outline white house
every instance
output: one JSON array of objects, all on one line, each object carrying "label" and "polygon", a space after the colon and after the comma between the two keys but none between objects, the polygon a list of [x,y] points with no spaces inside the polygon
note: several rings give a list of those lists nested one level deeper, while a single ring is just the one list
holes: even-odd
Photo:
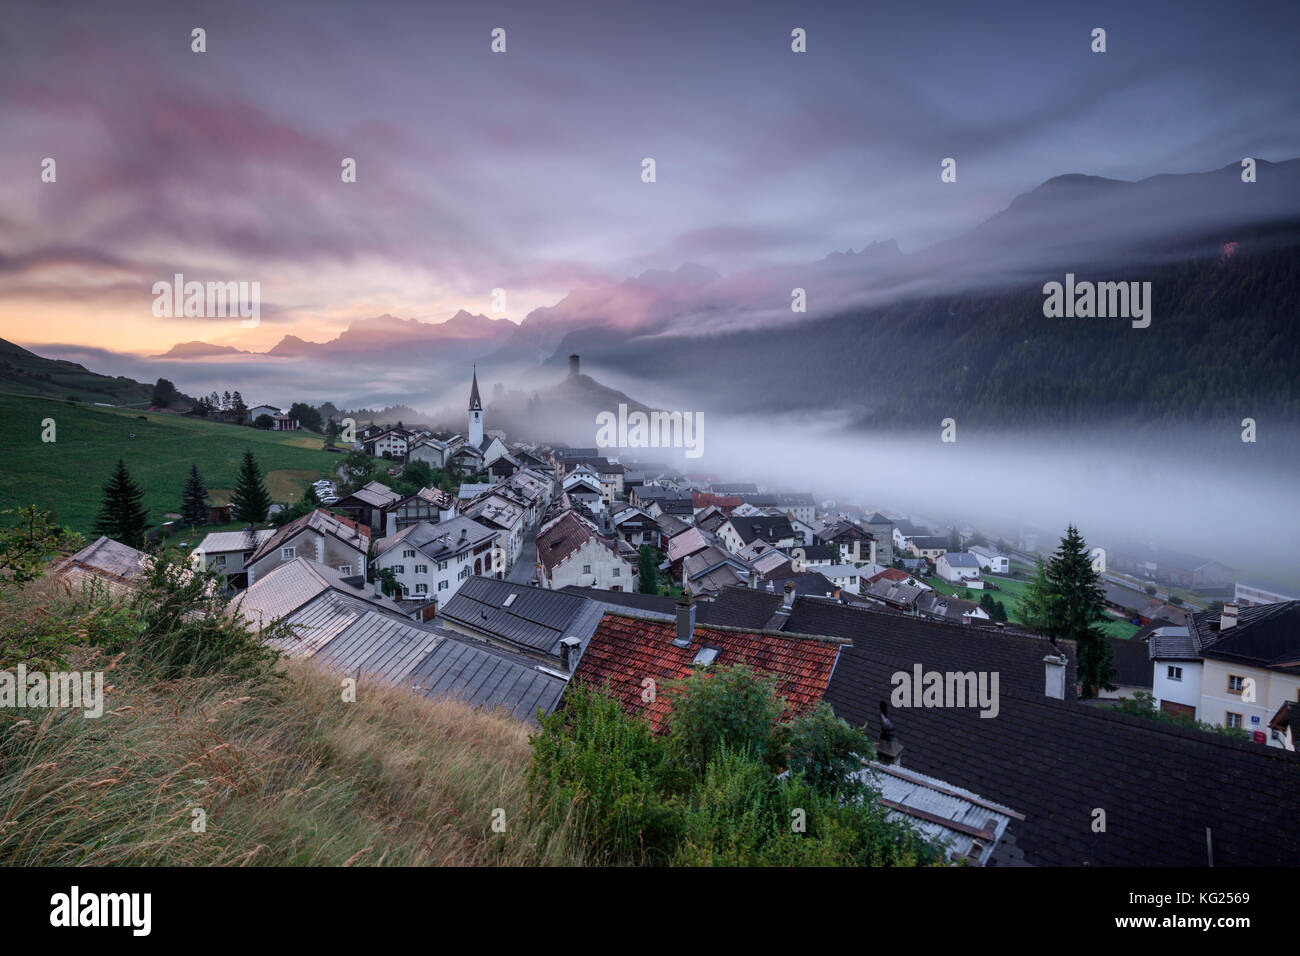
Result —
[{"label": "white house", "polygon": [[571,585],[580,587],[632,592],[636,587],[636,565],[622,555],[616,543],[601,537],[595,526],[572,510],[567,510],[543,525],[537,536],[540,583],[545,588],[556,590]]},{"label": "white house", "polygon": [[1009,570],[1009,558],[993,549],[982,545],[974,545],[969,548],[969,553],[975,556],[979,564],[980,569],[995,574],[1006,574]]},{"label": "white house", "polygon": [[439,523],[420,522],[377,541],[373,563],[376,570],[392,569],[403,599],[424,601],[435,598],[441,603],[453,596],[469,575],[493,574],[493,549],[498,532],[462,515]]},{"label": "white house", "polygon": [[983,582],[979,574],[979,563],[975,556],[967,552],[944,552],[936,558],[936,572],[941,579],[953,585],[972,588],[983,588]]}]

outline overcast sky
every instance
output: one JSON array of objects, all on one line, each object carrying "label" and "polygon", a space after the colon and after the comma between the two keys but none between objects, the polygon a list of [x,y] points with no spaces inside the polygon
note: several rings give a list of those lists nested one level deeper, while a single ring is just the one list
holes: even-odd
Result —
[{"label": "overcast sky", "polygon": [[[438,322],[462,308],[518,320],[573,288],[691,262],[727,272],[807,260],[892,237],[907,252],[963,231],[1049,177],[1073,171],[1125,179],[1218,168],[1248,155],[1277,161],[1300,155],[1300,87],[1295,52],[1300,5],[1283,3],[895,4],[555,4],[303,3],[6,3],[0,38],[0,335],[26,345],[65,343],[154,353],[191,338],[262,350],[288,332],[323,341],[355,318],[386,313]],[[152,284],[178,272],[191,279],[260,281],[263,324],[246,330],[236,321],[154,318]],[[958,183],[938,180],[943,157],[958,159]],[[358,183],[340,182],[342,158],[358,160]],[[807,29],[807,54],[790,52],[794,27]],[[207,53],[192,53],[190,30],[206,28]],[[1094,27],[1107,30],[1107,53],[1089,51]],[[506,53],[489,51],[494,27],[506,29]],[[57,161],[57,183],[39,179],[44,157]],[[657,161],[657,183],[640,181],[644,157]],[[504,311],[491,307],[498,286],[507,292]]]}]

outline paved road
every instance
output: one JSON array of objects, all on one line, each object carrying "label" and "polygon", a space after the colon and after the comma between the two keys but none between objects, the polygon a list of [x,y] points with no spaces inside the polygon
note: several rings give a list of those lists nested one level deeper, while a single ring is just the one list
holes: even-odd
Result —
[{"label": "paved road", "polygon": [[525,540],[519,558],[506,576],[508,581],[518,584],[528,584],[536,581],[536,561],[537,557],[536,538],[536,528],[528,530],[525,535]]}]

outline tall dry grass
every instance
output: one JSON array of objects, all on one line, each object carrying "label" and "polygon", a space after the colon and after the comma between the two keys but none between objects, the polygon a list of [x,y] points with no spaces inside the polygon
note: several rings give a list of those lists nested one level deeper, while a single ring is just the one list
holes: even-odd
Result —
[{"label": "tall dry grass", "polygon": [[[525,782],[530,755],[527,727],[503,715],[483,713],[451,701],[430,701],[401,688],[360,683],[355,704],[342,701],[340,676],[299,661],[288,665],[284,681],[236,683],[217,677],[155,682],[138,677],[122,661],[85,649],[70,656],[71,669],[105,669],[105,715],[91,720],[74,711],[0,711],[0,865],[564,865],[584,863],[571,827],[545,831],[527,815]],[[504,832],[493,830],[494,812],[504,811]],[[197,832],[197,809],[206,816],[204,832]]]}]

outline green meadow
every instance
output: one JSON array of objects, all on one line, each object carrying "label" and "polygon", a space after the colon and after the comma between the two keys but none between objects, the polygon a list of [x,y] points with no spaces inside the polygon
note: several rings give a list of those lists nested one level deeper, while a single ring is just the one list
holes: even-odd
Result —
[{"label": "green meadow", "polygon": [[[151,526],[161,524],[166,513],[179,511],[183,486],[191,464],[197,465],[215,504],[228,502],[244,452],[251,449],[261,467],[273,499],[282,503],[301,494],[304,483],[332,474],[343,456],[322,451],[322,437],[305,432],[271,432],[166,413],[98,407],[42,398],[0,395],[0,507],[18,507],[34,504],[54,509],[59,521],[89,536],[101,503],[102,490],[120,456],[144,493]],[[45,419],[54,419],[54,442],[42,441]]]}]

